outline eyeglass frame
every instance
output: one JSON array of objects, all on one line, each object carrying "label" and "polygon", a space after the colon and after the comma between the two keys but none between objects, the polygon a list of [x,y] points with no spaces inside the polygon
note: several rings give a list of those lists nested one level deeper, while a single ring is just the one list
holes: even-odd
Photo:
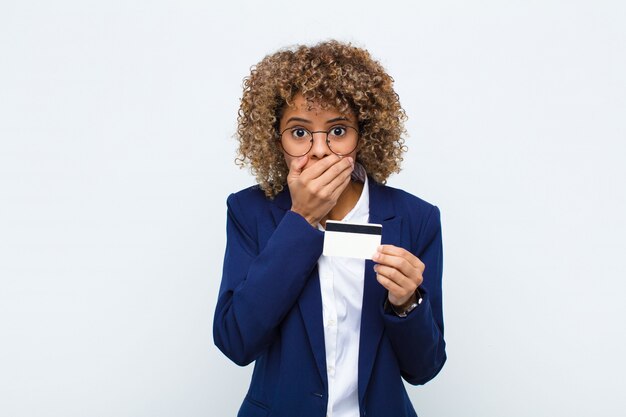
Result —
[{"label": "eyeglass frame", "polygon": [[[360,141],[360,137],[359,130],[352,126],[339,124],[329,128],[327,131],[319,130],[321,131],[311,131],[303,127],[288,127],[279,133],[278,137],[278,141],[281,147],[286,154],[293,157],[301,157],[309,153],[313,147],[314,143],[314,133],[325,133],[326,135],[325,142],[331,152],[336,155],[340,156],[344,156],[352,152],[357,149]],[[285,148],[282,143],[282,138],[284,133],[291,129],[301,129],[311,133],[310,146],[306,152],[300,155],[293,155],[288,152]],[[348,152],[344,153],[338,153],[334,151],[330,145],[329,135],[331,130],[337,127],[350,128],[356,132],[357,136],[355,145],[353,149]]]}]

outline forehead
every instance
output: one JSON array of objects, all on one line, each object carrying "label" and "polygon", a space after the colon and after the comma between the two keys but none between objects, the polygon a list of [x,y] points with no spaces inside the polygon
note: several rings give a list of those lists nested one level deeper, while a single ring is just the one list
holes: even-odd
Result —
[{"label": "forehead", "polygon": [[351,110],[348,113],[342,112],[338,109],[332,106],[324,105],[317,101],[308,100],[300,94],[296,94],[290,104],[286,104],[282,110],[282,119],[288,116],[292,116],[296,114],[302,115],[306,115],[309,117],[331,118],[341,116],[351,119],[356,119],[354,114]]}]

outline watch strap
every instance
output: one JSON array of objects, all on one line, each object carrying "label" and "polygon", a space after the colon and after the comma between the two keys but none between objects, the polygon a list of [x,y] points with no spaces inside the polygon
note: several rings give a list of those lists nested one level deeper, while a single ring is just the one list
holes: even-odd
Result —
[{"label": "watch strap", "polygon": [[423,299],[418,289],[416,289],[415,296],[415,300],[409,304],[404,306],[395,306],[387,299],[385,304],[388,306],[395,315],[401,318],[405,318],[406,317],[422,303]]}]

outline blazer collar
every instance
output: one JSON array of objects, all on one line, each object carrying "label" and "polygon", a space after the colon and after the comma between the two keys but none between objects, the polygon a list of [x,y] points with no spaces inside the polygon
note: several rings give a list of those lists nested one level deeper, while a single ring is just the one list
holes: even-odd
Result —
[{"label": "blazer collar", "polygon": [[385,186],[375,182],[371,177],[368,177],[368,181],[370,197],[370,222],[374,223],[389,220],[395,217],[395,211],[393,206],[393,202],[389,193],[389,189],[385,187]]}]

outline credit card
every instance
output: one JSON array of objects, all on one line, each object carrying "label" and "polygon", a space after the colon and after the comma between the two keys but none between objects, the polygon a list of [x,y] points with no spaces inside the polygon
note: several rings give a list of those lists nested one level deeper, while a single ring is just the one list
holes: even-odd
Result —
[{"label": "credit card", "polygon": [[344,257],[366,259],[371,259],[376,252],[378,247],[381,243],[382,225],[378,224],[360,223],[352,223],[327,220],[324,238],[323,255],[327,256]]}]

